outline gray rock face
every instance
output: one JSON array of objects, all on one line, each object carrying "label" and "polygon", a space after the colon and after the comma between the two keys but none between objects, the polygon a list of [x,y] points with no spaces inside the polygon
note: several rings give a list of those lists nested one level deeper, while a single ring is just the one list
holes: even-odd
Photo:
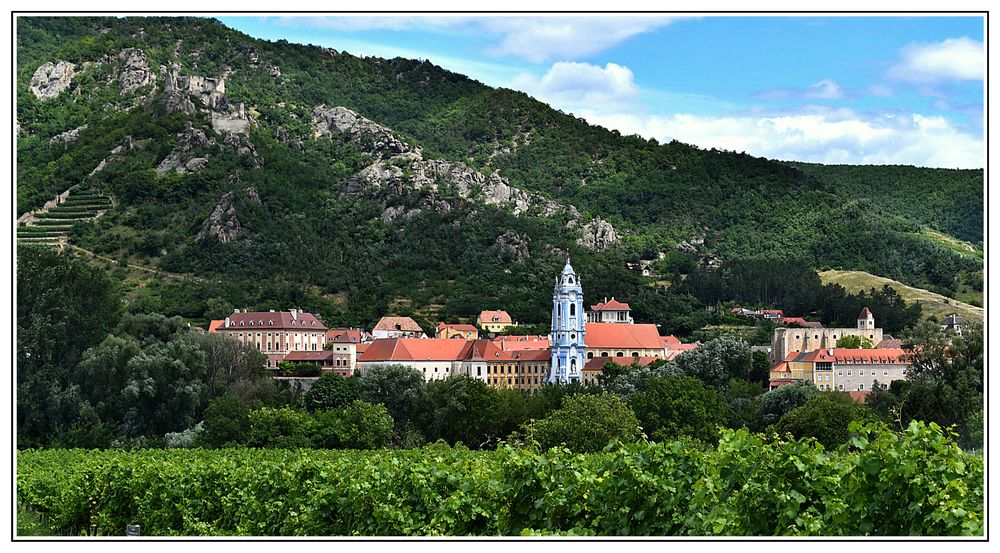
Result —
[{"label": "gray rock face", "polygon": [[312,122],[314,130],[314,136],[318,138],[327,134],[337,134],[344,135],[350,140],[358,144],[367,152],[378,158],[387,158],[406,153],[411,152],[411,148],[403,141],[395,137],[391,130],[375,123],[346,108],[318,106],[314,108]]},{"label": "gray rock face", "polygon": [[580,245],[596,251],[604,251],[619,240],[617,233],[611,224],[597,217],[592,220],[581,228],[582,236],[576,241]]},{"label": "gray rock face", "polygon": [[224,143],[229,146],[231,146],[240,157],[247,159],[252,167],[259,168],[263,166],[263,160],[256,150],[253,144],[246,135],[239,133],[234,133],[226,136]]},{"label": "gray rock face", "polygon": [[116,69],[116,74],[119,81],[119,87],[121,95],[126,95],[150,83],[155,82],[155,76],[149,67],[148,59],[142,50],[135,48],[125,48],[118,55],[119,64]]},{"label": "gray rock face", "polygon": [[189,123],[185,130],[177,135],[177,140],[174,150],[157,166],[156,171],[161,174],[173,171],[180,173],[196,172],[202,170],[207,164],[207,159],[196,155],[196,151],[215,143],[214,140],[210,140],[202,130],[193,128]]},{"label": "gray rock face", "polygon": [[528,244],[530,240],[527,236],[523,236],[511,230],[507,230],[495,240],[495,246],[499,253],[501,258],[507,261],[511,261],[521,263],[530,259]]},{"label": "gray rock face", "polygon": [[61,92],[70,86],[76,67],[73,63],[58,60],[56,63],[47,62],[37,68],[33,75],[29,86],[32,93],[42,101],[57,97]]},{"label": "gray rock face", "polygon": [[82,126],[63,132],[52,137],[49,142],[51,144],[64,143],[69,143],[78,139],[80,133],[88,128],[88,125],[82,125]]},{"label": "gray rock face", "polygon": [[197,237],[199,241],[208,238],[212,238],[224,243],[232,242],[241,231],[241,224],[237,216],[234,204],[235,198],[235,193],[231,191],[223,195],[214,210],[204,222]]},{"label": "gray rock face", "polygon": [[167,113],[173,113],[177,112],[189,115],[194,115],[197,111],[196,107],[190,99],[184,95],[176,92],[171,92],[164,94],[161,102]]},{"label": "gray rock face", "polygon": [[703,252],[702,248],[705,242],[704,237],[693,237],[688,240],[680,242],[676,247],[676,250],[691,255],[696,258],[699,263],[713,268],[717,268],[721,266],[721,260],[714,254]]},{"label": "gray rock face", "polygon": [[196,99],[200,105],[205,107],[204,111],[209,114],[213,130],[229,134],[250,134],[250,120],[245,111],[244,103],[232,103],[225,94],[225,77],[214,78],[194,75],[188,76],[179,76],[179,67],[175,66],[169,71],[165,68],[160,69],[164,76],[164,103],[169,111],[179,111],[190,114],[197,113],[197,106],[191,99]]}]

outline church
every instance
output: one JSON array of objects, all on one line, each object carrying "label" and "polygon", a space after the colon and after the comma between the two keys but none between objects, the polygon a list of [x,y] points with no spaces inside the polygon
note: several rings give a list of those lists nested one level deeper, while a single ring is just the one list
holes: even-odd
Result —
[{"label": "church", "polygon": [[579,280],[568,258],[561,273],[556,279],[553,295],[553,306],[550,337],[551,351],[551,362],[548,383],[566,383],[581,380],[586,350],[586,315],[583,308],[583,291]]}]

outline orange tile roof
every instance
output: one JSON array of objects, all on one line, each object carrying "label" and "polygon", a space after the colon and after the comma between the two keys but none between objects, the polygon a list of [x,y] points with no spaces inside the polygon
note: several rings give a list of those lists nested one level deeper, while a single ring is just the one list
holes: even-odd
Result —
[{"label": "orange tile roof", "polygon": [[668,348],[672,345],[681,344],[681,341],[673,335],[662,337],[663,342]]},{"label": "orange tile roof", "polygon": [[626,324],[604,323],[586,323],[586,333],[585,340],[588,348],[618,349],[665,349],[655,324]]},{"label": "orange tile roof", "polygon": [[862,364],[908,364],[906,358],[908,354],[905,350],[897,348],[869,349],[853,349],[840,348],[832,350],[832,356],[829,349],[821,349],[810,352],[799,360],[805,362],[828,362]]},{"label": "orange tile roof", "polygon": [[486,323],[512,323],[512,320],[510,316],[506,311],[500,310],[490,311],[492,310],[483,310],[476,321],[481,324]]},{"label": "orange tile roof", "polygon": [[422,328],[410,317],[403,317],[383,316],[372,330],[396,331],[423,332]]},{"label": "orange tile roof", "polygon": [[637,357],[625,356],[616,356],[612,357],[595,357],[586,361],[583,371],[602,371],[604,367],[607,363],[613,363],[624,366],[628,366],[635,363],[641,366],[646,366],[657,360],[662,360],[661,358],[648,356]]},{"label": "orange tile roof", "polygon": [[790,369],[786,361],[782,361],[770,369],[773,372],[790,372]]},{"label": "orange tile roof", "polygon": [[590,306],[592,311],[625,311],[630,310],[629,304],[616,301],[613,296],[610,300]]},{"label": "orange tile roof", "polygon": [[362,332],[360,329],[346,328],[331,328],[326,332],[327,340],[342,343],[360,343],[362,340]]},{"label": "orange tile roof", "polygon": [[286,361],[298,362],[311,361],[321,361],[332,360],[334,353],[333,351],[323,350],[325,351],[294,351],[285,356],[283,360]]},{"label": "orange tile roof", "polygon": [[546,350],[550,348],[550,342],[548,338],[527,340],[505,340],[500,338],[514,338],[512,337],[499,337],[492,342],[502,350],[509,351],[538,350]]},{"label": "orange tile roof", "polygon": [[370,345],[370,343],[358,343],[356,349],[356,354],[359,356],[365,352],[368,348]]},{"label": "orange tile roof", "polygon": [[473,341],[448,339],[390,338],[388,339],[376,339],[357,360],[362,362],[369,361],[455,361],[464,359],[472,346]]},{"label": "orange tile roof", "polygon": [[225,320],[211,320],[208,330],[209,333],[214,333],[224,324]]}]

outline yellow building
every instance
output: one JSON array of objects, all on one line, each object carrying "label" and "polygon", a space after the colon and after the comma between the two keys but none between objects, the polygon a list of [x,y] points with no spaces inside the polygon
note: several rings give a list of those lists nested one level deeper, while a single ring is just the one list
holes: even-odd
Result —
[{"label": "yellow building", "polygon": [[475,326],[468,324],[452,324],[440,322],[436,328],[435,333],[435,338],[451,339],[452,338],[470,340],[474,340],[478,339],[478,330]]},{"label": "yellow building", "polygon": [[480,314],[477,320],[479,327],[489,332],[503,332],[505,329],[518,326],[517,323],[513,322],[510,316],[506,311],[500,310],[495,311],[487,310],[483,310]]}]

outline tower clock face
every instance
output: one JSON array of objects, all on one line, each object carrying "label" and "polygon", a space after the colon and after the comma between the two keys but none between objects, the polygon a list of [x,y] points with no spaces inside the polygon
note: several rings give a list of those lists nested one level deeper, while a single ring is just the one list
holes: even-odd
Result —
[{"label": "tower clock face", "polygon": [[575,292],[571,292],[570,291],[569,296],[570,301],[574,301],[577,299],[577,295]]}]

